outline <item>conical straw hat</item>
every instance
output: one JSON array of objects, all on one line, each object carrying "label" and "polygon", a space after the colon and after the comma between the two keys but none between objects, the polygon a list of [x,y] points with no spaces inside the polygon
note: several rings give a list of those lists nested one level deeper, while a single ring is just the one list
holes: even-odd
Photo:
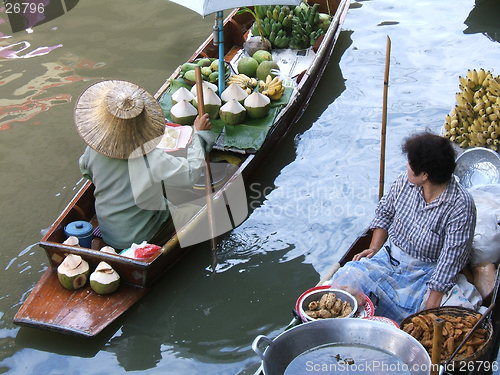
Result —
[{"label": "conical straw hat", "polygon": [[165,129],[164,114],[158,102],[142,88],[130,82],[117,80],[109,80],[96,83],[83,92],[76,105],[74,115],[75,124],[78,132],[83,139],[92,149],[111,158],[124,159],[141,156],[154,149],[161,139]]}]

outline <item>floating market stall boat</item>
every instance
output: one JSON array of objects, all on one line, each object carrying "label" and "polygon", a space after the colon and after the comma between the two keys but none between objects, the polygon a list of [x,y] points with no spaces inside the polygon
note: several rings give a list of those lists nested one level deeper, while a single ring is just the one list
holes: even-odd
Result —
[{"label": "floating market stall boat", "polygon": [[[66,224],[78,221],[90,222],[94,227],[98,226],[94,204],[94,186],[88,181],[75,196],[40,241],[39,245],[45,249],[50,265],[14,317],[14,323],[25,326],[40,328],[83,337],[94,337],[148,292],[158,278],[182,256],[186,254],[187,249],[179,245],[179,236],[206,225],[207,210],[205,206],[183,227],[177,231],[158,253],[147,259],[136,259],[64,243],[67,237],[64,231]],[[218,189],[213,198],[214,202],[221,201],[226,198],[225,193],[242,177],[246,184],[264,159],[270,155],[278,143],[305,110],[319,82],[331,56],[349,7],[349,0],[315,0],[308,3],[318,11],[332,15],[331,22],[311,48],[278,50],[273,56],[281,64],[285,89],[281,98],[268,113],[269,122],[250,122],[234,126],[221,124],[219,120],[212,121],[214,130],[220,133],[211,156],[211,161],[222,160],[228,161],[232,168],[222,168],[221,178],[214,175],[214,183]],[[106,262],[120,275],[122,283],[116,292],[99,296],[87,286],[73,291],[65,289],[59,283],[56,269],[68,254],[80,255],[93,269],[101,262]],[[251,13],[233,10],[224,21],[224,60],[234,68],[238,60],[244,57],[243,45],[249,36],[254,20]],[[155,94],[169,119],[173,89],[183,83],[178,79],[183,72],[181,65]],[[199,47],[189,59],[191,63],[203,58],[217,58],[218,52],[211,36]],[[204,186],[203,182],[192,188],[193,195],[203,196]],[[241,143],[242,130],[245,134],[245,142]]]},{"label": "floating market stall boat", "polygon": [[[496,283],[493,291],[489,297],[482,303],[485,308],[494,304],[493,310],[487,314],[485,319],[479,327],[488,331],[487,339],[477,352],[463,361],[459,357],[456,361],[452,361],[445,366],[445,374],[489,374],[491,370],[496,368],[496,363],[500,341],[499,333],[500,331],[500,309],[497,298],[500,281],[500,268],[497,268]],[[369,247],[372,236],[372,231],[368,230],[356,239],[339,261],[335,263],[312,290],[321,290],[320,286],[326,286],[338,268],[344,265],[349,261],[358,253]],[[472,310],[450,307],[441,307],[443,314],[451,314],[455,317],[463,317],[472,314]],[[278,337],[282,340],[282,335],[285,335],[288,330],[303,324],[303,319],[296,309],[293,312],[294,317],[288,325]],[[393,322],[383,317],[366,317],[370,320],[376,320],[383,321],[389,324],[394,324]],[[254,375],[264,375],[264,364],[262,364]],[[260,346],[262,342],[269,340],[269,338],[262,340],[257,337],[253,344]],[[307,341],[310,347],[314,347],[314,339],[310,336]],[[266,351],[262,352],[263,348],[258,347],[254,349],[260,355],[265,355]],[[327,359],[320,358],[316,358],[317,363],[329,363]],[[432,313],[439,315],[440,309],[430,309]],[[300,348],[294,355],[295,357],[300,355]],[[460,344],[460,340],[456,340],[455,345]],[[273,363],[268,363],[268,368],[272,367]],[[289,350],[292,350],[293,345],[289,345]],[[329,353],[329,360],[334,357]],[[413,316],[411,316],[403,321],[404,322]],[[272,345],[268,341],[267,345]]]}]

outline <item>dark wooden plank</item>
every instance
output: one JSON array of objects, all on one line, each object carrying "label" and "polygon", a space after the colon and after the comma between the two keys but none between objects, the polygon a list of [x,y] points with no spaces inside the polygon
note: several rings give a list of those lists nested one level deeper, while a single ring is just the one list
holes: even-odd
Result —
[{"label": "dark wooden plank", "polygon": [[52,330],[63,333],[86,337],[93,337],[102,331],[107,326],[127,310],[148,292],[149,288],[136,287],[129,284],[122,284],[116,292],[109,295],[98,295],[88,286],[76,291],[70,291],[63,288],[58,281],[57,274],[51,269],[47,269],[14,318],[14,323],[21,325]]}]

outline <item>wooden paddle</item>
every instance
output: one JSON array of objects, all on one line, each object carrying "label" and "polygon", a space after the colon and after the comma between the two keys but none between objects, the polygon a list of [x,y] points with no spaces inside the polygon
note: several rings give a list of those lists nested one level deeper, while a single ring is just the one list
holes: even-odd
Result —
[{"label": "wooden paddle", "polygon": [[[208,218],[210,233],[210,237],[211,247],[213,255],[213,262],[212,267],[215,271],[216,254],[217,242],[216,244],[215,225],[213,214],[212,197],[213,190],[212,175],[210,165],[210,160],[209,153],[205,153],[205,163],[206,167],[205,172],[205,188],[207,208]],[[201,69],[198,65],[195,69],[196,86],[198,109],[198,116],[202,117],[201,116],[205,113],[203,95],[203,82],[201,73]]]},{"label": "wooden paddle", "polygon": [[384,190],[385,168],[385,154],[386,136],[387,114],[388,89],[389,79],[390,56],[391,46],[391,39],[387,35],[386,52],[385,70],[384,81],[383,100],[382,117],[381,140],[381,146],[379,182],[379,200],[382,198]]}]

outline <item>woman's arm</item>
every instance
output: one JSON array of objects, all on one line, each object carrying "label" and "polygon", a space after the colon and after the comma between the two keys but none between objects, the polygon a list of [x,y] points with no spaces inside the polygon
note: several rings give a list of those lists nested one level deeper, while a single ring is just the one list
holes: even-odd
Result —
[{"label": "woman's arm", "polygon": [[357,261],[364,257],[371,258],[377,253],[386,241],[388,236],[387,230],[380,228],[375,228],[373,232],[372,239],[369,248],[364,250],[353,257],[353,261]]},{"label": "woman's arm", "polygon": [[430,292],[428,298],[426,302],[425,309],[435,308],[440,306],[442,298],[444,294],[445,293],[434,290],[430,290]]},{"label": "woman's arm", "polygon": [[470,257],[473,238],[476,221],[476,210],[472,199],[469,194],[465,194],[463,199],[456,201],[456,207],[450,216],[445,226],[443,245],[437,261],[437,265],[429,282],[428,287],[431,292],[435,291],[445,293],[452,288],[455,283],[457,274],[461,271],[468,261]]},{"label": "woman's arm", "polygon": [[369,248],[364,250],[353,257],[353,261],[357,261],[364,257],[371,258],[377,253],[386,241],[388,237],[388,230],[393,220],[396,211],[395,202],[396,197],[403,189],[406,179],[406,174],[402,173],[393,183],[388,193],[382,197],[377,207],[374,218],[370,225],[370,229],[373,229],[373,233],[371,242]]}]

